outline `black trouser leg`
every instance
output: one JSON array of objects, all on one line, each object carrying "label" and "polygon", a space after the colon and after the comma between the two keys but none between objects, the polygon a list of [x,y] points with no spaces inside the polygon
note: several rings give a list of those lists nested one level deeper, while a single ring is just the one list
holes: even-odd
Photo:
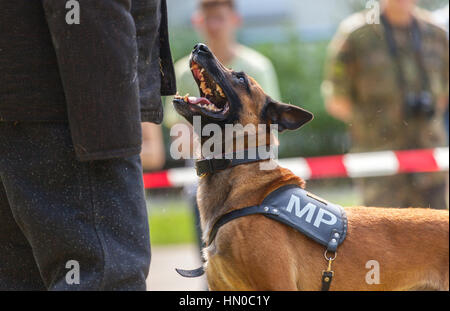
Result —
[{"label": "black trouser leg", "polygon": [[[34,257],[45,285],[49,290],[144,290],[150,262],[150,247],[148,222],[144,196],[141,165],[138,155],[129,158],[87,162],[79,162],[75,157],[67,124],[61,123],[0,123],[0,176],[5,187],[10,208],[16,223],[31,246]],[[77,262],[79,266],[80,280],[79,284],[68,281],[68,273],[73,273],[73,265],[66,265],[71,262]],[[7,260],[14,260],[21,251],[19,246],[15,245],[5,256]],[[9,267],[5,271],[0,273],[0,281],[12,273]]]},{"label": "black trouser leg", "polygon": [[12,214],[3,185],[0,177],[0,291],[11,290],[46,290],[38,269],[37,265],[34,259],[31,247],[15,220]]}]

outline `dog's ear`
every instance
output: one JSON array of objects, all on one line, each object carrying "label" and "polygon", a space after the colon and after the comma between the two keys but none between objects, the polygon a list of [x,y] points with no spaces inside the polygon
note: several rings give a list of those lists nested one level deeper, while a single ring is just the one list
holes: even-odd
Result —
[{"label": "dog's ear", "polygon": [[293,105],[281,103],[274,100],[270,98],[268,98],[265,106],[262,113],[262,119],[268,123],[274,124],[278,124],[278,131],[281,132],[285,130],[295,130],[299,128],[305,124],[313,119],[313,114],[299,107]]}]

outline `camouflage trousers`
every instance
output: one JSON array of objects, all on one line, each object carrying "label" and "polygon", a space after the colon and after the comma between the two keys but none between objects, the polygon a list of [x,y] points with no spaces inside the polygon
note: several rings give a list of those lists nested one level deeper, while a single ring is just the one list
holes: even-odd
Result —
[{"label": "camouflage trousers", "polygon": [[362,193],[365,206],[384,207],[398,207],[402,208],[413,207],[418,207],[438,209],[448,209],[448,173],[423,173],[419,174],[406,174],[384,177],[377,177],[361,179],[357,183]]}]

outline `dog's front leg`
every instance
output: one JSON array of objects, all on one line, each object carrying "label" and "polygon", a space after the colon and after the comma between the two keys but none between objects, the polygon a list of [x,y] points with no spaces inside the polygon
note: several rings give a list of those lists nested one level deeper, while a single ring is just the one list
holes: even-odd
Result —
[{"label": "dog's front leg", "polygon": [[[299,290],[298,283],[297,262],[289,242],[289,228],[262,216],[253,216],[238,219],[224,227],[217,236],[214,244],[206,250],[208,261],[206,270],[209,284],[211,290],[276,291],[294,291]],[[278,243],[273,243],[273,238]]]}]

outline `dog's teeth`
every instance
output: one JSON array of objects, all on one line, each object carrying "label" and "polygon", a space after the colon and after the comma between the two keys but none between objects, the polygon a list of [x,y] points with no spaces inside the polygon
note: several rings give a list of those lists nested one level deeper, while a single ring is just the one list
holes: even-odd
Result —
[{"label": "dog's teeth", "polygon": [[221,88],[219,84],[216,84],[216,90],[220,95],[221,97],[225,98],[225,95],[222,88]]},{"label": "dog's teeth", "polygon": [[210,104],[209,107],[209,109],[215,112],[219,111],[219,110],[214,104]]}]

